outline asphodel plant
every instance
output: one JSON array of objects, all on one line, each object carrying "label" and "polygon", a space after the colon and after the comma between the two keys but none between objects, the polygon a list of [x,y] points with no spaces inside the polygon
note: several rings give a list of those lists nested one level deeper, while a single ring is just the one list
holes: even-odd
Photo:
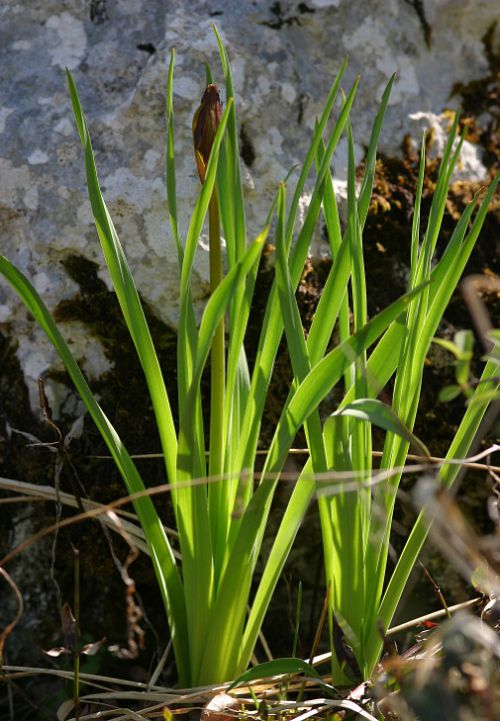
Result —
[{"label": "asphodel plant", "polygon": [[[428,529],[423,512],[417,519],[393,573],[386,579],[390,535],[396,494],[410,446],[425,459],[431,452],[412,432],[418,408],[426,355],[449,301],[473,249],[498,183],[499,176],[467,205],[440,259],[435,254],[452,174],[460,155],[464,138],[457,138],[458,115],[449,131],[425,232],[420,232],[420,207],[425,169],[425,137],[422,141],[419,174],[411,234],[408,291],[414,293],[405,312],[394,321],[369,355],[364,351],[354,356],[342,379],[346,393],[338,410],[321,425],[314,412],[304,421],[310,456],[303,473],[317,482],[300,478],[285,514],[280,543],[285,543],[290,530],[286,522],[298,514],[313,492],[317,491],[324,546],[333,665],[333,683],[348,683],[370,676],[381,654],[385,633],[390,624],[411,571],[424,544]],[[328,280],[314,320],[320,319],[323,304],[335,305],[341,348],[367,325],[367,278],[363,263],[362,234],[369,203],[374,145],[371,141],[367,156],[367,170],[358,196],[355,189],[354,144],[349,120],[347,126],[349,154],[348,183],[348,221],[342,234],[331,176],[326,177],[323,192],[323,211],[333,259],[333,273]],[[499,356],[490,355],[442,464],[430,471],[445,489],[453,483],[477,433],[484,415],[499,386]],[[298,313],[285,258],[278,254],[278,280],[287,340],[297,384],[323,362],[317,360],[321,330],[313,325],[307,340],[298,331]],[[386,431],[382,460],[375,471],[372,465],[372,424]],[[391,406],[376,398],[392,379],[394,383]],[[336,291],[335,302],[328,295],[328,286],[337,271]],[[324,145],[320,142],[317,153],[318,167],[324,158]],[[350,478],[348,482],[331,480],[337,475]],[[373,129],[375,135],[382,116],[380,112]],[[320,474],[325,472],[328,481],[320,482]]]},{"label": "asphodel plant", "polygon": [[[371,319],[367,318],[361,240],[374,178],[376,149],[392,81],[385,90],[372,131],[360,193],[355,194],[355,172],[351,141],[348,224],[342,234],[330,169],[333,153],[344,132],[351,138],[349,118],[358,83],[357,79],[345,97],[339,97],[345,62],[331,86],[287,206],[285,184],[281,185],[259,237],[250,242],[247,237],[232,76],[227,54],[217,33],[227,101],[223,113],[209,72],[201,104],[193,119],[193,145],[201,183],[187,231],[181,232],[177,218],[173,94],[174,51],[171,56],[167,93],[167,195],[170,223],[177,250],[180,279],[180,305],[177,351],[178,426],[174,422],[171,404],[134,280],[100,189],[88,127],[71,73],[68,82],[78,131],[84,153],[88,190],[97,232],[122,313],[143,368],[154,411],[178,534],[174,548],[149,497],[135,497],[134,505],[144,532],[168,619],[181,687],[233,679],[249,665],[272,594],[308,505],[321,485],[317,475],[339,467],[360,470],[365,481],[370,471],[369,428],[347,415],[322,422],[318,407],[338,382],[346,385],[345,415],[361,397],[374,399],[418,342],[418,354],[426,354],[420,336],[431,337],[478,233],[493,189],[488,192],[470,229],[471,208],[467,210],[443,257],[432,267],[431,260],[451,172],[451,139],[429,235],[419,246],[418,223],[413,233],[411,282],[407,293]],[[325,543],[325,562],[330,586],[331,622],[344,628],[362,675],[368,675],[381,652],[376,617],[387,627],[425,534],[419,524],[383,597],[383,579],[395,483],[393,476],[382,498],[388,513],[384,526],[371,513],[371,494],[361,482],[350,495],[337,485],[337,495],[319,497],[319,506]],[[52,317],[31,283],[6,258],[0,257],[0,270],[25,302],[58,351],[76,387],[108,447],[129,493],[141,492],[146,486],[111,421],[95,398]],[[276,485],[295,436],[304,426],[310,454],[281,522],[253,599],[250,591]],[[295,296],[322,208],[328,230],[334,261],[307,338],[303,333]],[[261,422],[277,349],[285,332],[295,378],[283,406],[258,484],[253,479]],[[250,368],[245,350],[245,339],[261,251],[275,209],[276,275],[263,317],[255,362]],[[193,261],[207,213],[209,222],[211,295],[197,325],[190,286]],[[412,377],[411,393],[393,408],[394,449],[385,464],[399,464],[406,444],[397,433],[409,433],[420,384]],[[477,403],[465,421],[467,428],[450,452],[465,453],[484,408]],[[200,381],[209,356],[211,365],[210,426],[205,430]],[[302,223],[297,224],[299,202],[310,177],[313,192]],[[376,575],[368,582],[363,565],[367,559],[378,561]],[[329,349],[334,326],[340,326],[340,343]],[[221,230],[226,241],[225,269],[222,273]],[[346,678],[341,659],[335,666],[336,678]],[[352,615],[345,605],[350,597],[354,607]],[[349,561],[342,553],[350,542]]]}]

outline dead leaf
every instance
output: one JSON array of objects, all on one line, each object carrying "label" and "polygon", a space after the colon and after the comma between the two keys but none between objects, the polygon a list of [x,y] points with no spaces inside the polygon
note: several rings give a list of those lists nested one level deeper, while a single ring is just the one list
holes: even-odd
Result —
[{"label": "dead leaf", "polygon": [[212,698],[203,708],[201,714],[200,721],[233,721],[237,715],[239,706],[238,700],[223,692],[221,692]]}]

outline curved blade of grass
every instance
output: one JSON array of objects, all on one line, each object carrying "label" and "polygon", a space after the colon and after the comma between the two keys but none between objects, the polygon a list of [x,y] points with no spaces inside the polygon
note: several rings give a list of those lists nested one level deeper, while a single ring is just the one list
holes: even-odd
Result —
[{"label": "curved blade of grass", "polygon": [[[242,257],[246,246],[245,211],[243,193],[240,174],[239,145],[236,114],[233,102],[228,124],[228,130],[225,145],[225,156],[224,193],[229,192],[231,196],[231,202],[224,207],[231,210],[231,216],[224,225],[227,247],[229,268]],[[226,85],[226,100],[234,99],[234,93],[232,73],[227,52],[217,29],[213,24],[213,28],[216,38]]]},{"label": "curved blade of grass", "polygon": [[413,215],[412,224],[411,254],[410,263],[411,274],[410,277],[410,287],[416,284],[416,278],[418,254],[419,250],[421,201],[425,174],[426,158],[426,149],[425,144],[426,138],[425,131],[422,136],[419,169]]},{"label": "curved blade of grass", "polygon": [[182,266],[183,254],[184,253],[178,227],[177,214],[177,205],[176,184],[175,161],[174,128],[173,93],[173,81],[175,61],[175,50],[172,48],[168,73],[167,90],[167,132],[166,155],[166,177],[168,208],[170,223],[177,249],[180,270]]},{"label": "curved blade of grass", "polygon": [[466,405],[474,405],[480,403],[489,402],[489,403],[500,399],[500,394],[496,391],[482,392],[478,395],[477,394],[466,400]]},{"label": "curved blade of grass", "polygon": [[273,677],[291,674],[296,675],[302,673],[311,678],[321,678],[315,668],[308,663],[300,659],[294,658],[282,658],[262,663],[250,669],[237,678],[229,687],[228,691],[238,686],[250,683],[251,681],[268,679]]},{"label": "curved blade of grass", "polygon": [[[174,131],[173,85],[175,58],[175,50],[172,48],[169,67],[167,87],[167,131],[166,154],[166,184],[169,218],[173,236],[176,244],[178,257],[179,270],[181,274],[184,256],[184,250],[181,240],[178,225],[177,212]],[[193,360],[197,342],[197,328],[191,294],[189,289],[189,297],[186,304],[186,342],[183,362],[177,367],[178,383],[178,392],[180,399],[185,396],[192,373]],[[201,410],[199,410],[196,421],[198,425],[197,433],[198,437],[203,437],[203,427]]]},{"label": "curved blade of grass", "polygon": [[360,227],[363,228],[366,220],[372,191],[375,174],[377,146],[385,115],[389,99],[396,76],[394,73],[389,80],[384,90],[377,114],[373,124],[365,162],[365,170],[358,201],[358,211]]},{"label": "curved blade of grass", "polygon": [[[5,257],[0,256],[0,272],[12,286],[35,318],[59,354],[78,392],[111,453],[129,494],[143,491],[145,487],[136,467],[111,423],[97,402],[85,379],[43,301],[25,276],[12,265]],[[173,553],[164,529],[150,498],[144,497],[134,500],[134,506],[147,540],[161,592],[167,613],[177,660],[180,680],[189,680],[189,656],[187,646],[187,623],[182,584]]]},{"label": "curved blade of grass", "polygon": [[121,245],[101,193],[98,180],[90,137],[74,81],[70,72],[66,71],[74,113],[84,153],[89,197],[97,230],[114,287],[126,322],[144,371],[156,418],[168,477],[171,483],[175,482],[176,474],[175,460],[177,439],[169,400],[157,356],[136,287]]},{"label": "curved blade of grass", "polygon": [[[179,268],[181,274],[184,258],[184,249],[180,237],[177,219],[176,178],[175,167],[174,124],[173,95],[173,82],[175,58],[175,50],[172,48],[169,69],[167,87],[167,136],[166,159],[166,181],[169,216],[172,231],[177,248]],[[185,328],[186,326],[186,341],[182,358],[183,362],[178,364],[177,371],[177,377],[178,395],[181,407],[186,394],[193,371],[193,365],[196,349],[198,332],[190,288],[187,289]],[[198,407],[195,421],[197,429],[196,436],[200,438],[204,437],[202,412],[200,407]]]},{"label": "curved blade of grass", "polygon": [[[348,236],[351,247],[351,286],[354,333],[365,325],[367,318],[366,278],[363,253],[361,229],[355,183],[356,177],[354,141],[350,119],[347,124],[348,146]],[[350,452],[352,467],[362,475],[371,471],[371,430],[367,424],[357,423],[347,423],[345,431],[346,439],[351,438],[351,448]],[[361,542],[365,548],[368,537],[371,497],[369,488],[359,488],[358,497],[348,500],[354,507],[353,512],[357,522],[358,516],[361,524]],[[352,366],[356,399],[365,397],[367,393],[366,368],[366,352],[362,352]],[[373,156],[370,160],[372,168],[368,167],[365,176],[365,191],[370,198],[374,174],[376,145],[374,145]],[[374,122],[378,130],[377,122],[381,123],[392,84],[391,81],[386,89],[379,113],[382,117]],[[364,583],[364,578],[360,578],[357,595],[365,596],[364,589],[359,586]],[[356,632],[359,627],[357,621],[361,620],[359,617],[349,622]],[[338,424],[338,428],[343,429],[344,424]]]},{"label": "curved blade of grass", "polygon": [[337,98],[342,78],[349,60],[345,58],[329,91],[322,114],[317,124],[311,145],[304,161],[291,202],[288,217],[286,231],[286,237],[287,247],[290,247],[296,220],[300,199],[304,191],[304,187],[315,159],[319,145],[322,141],[322,136],[328,120],[332,112],[333,106]]},{"label": "curved blade of grass", "polygon": [[308,459],[296,483],[275,537],[273,544],[253,600],[242,640],[238,665],[240,669],[248,666],[270,601],[282,572],[283,568],[303,519],[316,488],[311,459]]},{"label": "curved blade of grass", "polygon": [[[350,332],[347,290],[351,269],[350,245],[347,236],[343,242],[338,208],[331,173],[327,172],[325,179],[323,200],[322,204],[330,246],[333,266],[329,273],[313,318],[307,340],[312,365],[316,364],[323,356],[330,341],[337,318],[339,322],[339,334],[341,343],[348,338]],[[320,166],[325,151],[324,144],[321,140],[318,146],[317,162]]]},{"label": "curved blade of grass", "polygon": [[348,404],[331,414],[331,418],[346,416],[369,422],[385,430],[391,431],[405,439],[415,450],[418,455],[430,457],[430,451],[424,443],[407,428],[390,406],[377,399],[361,398]]}]

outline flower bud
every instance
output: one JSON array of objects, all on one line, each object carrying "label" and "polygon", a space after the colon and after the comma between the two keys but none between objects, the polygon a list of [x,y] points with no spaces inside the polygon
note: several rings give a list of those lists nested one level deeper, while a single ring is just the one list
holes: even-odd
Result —
[{"label": "flower bud", "polygon": [[220,99],[218,90],[215,84],[209,84],[203,94],[200,105],[194,114],[192,126],[195,155],[200,180],[203,184],[205,177],[206,169],[215,136],[222,114]]}]

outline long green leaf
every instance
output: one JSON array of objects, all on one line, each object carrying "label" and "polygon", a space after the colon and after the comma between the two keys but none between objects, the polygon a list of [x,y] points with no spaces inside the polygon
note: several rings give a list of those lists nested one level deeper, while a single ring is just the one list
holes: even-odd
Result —
[{"label": "long green leaf", "polygon": [[377,146],[392,88],[397,74],[393,74],[389,80],[384,91],[372,128],[370,139],[365,162],[365,171],[359,195],[358,212],[361,228],[363,228],[366,220],[374,182],[376,161]]},{"label": "long green leaf", "polygon": [[96,226],[113,284],[126,322],[144,371],[157,422],[169,480],[175,483],[176,471],[175,459],[177,440],[170,404],[157,356],[135,284],[115,229],[101,194],[97,175],[89,132],[72,75],[68,70],[67,75],[73,108],[82,145],[84,150],[89,197]]},{"label": "long green leaf", "polygon": [[238,686],[247,684],[253,681],[261,679],[264,680],[276,676],[291,674],[295,675],[303,673],[312,678],[320,678],[315,668],[308,663],[300,659],[294,658],[282,658],[259,664],[241,675],[230,685],[228,691]]},{"label": "long green leaf", "polygon": [[405,426],[391,407],[379,400],[375,399],[367,399],[360,398],[348,404],[331,414],[331,418],[349,416],[363,421],[367,421],[381,428],[392,432],[404,438],[409,444],[413,446],[416,452],[420,455],[429,457],[431,455],[429,450],[426,445]]},{"label": "long green leaf", "polygon": [[168,208],[171,227],[177,249],[180,269],[182,267],[183,253],[183,248],[178,227],[177,214],[177,202],[176,185],[175,162],[174,127],[173,92],[173,80],[175,60],[175,51],[173,48],[171,53],[168,76],[167,89],[167,132],[166,155],[166,177]]},{"label": "long green leaf", "polygon": [[[45,305],[36,291],[23,274],[19,271],[4,257],[0,255],[0,272],[12,286],[26,305],[58,352],[75,386],[105,442],[121,474],[128,492],[132,494],[144,491],[145,487],[133,461],[111,423],[97,402],[84,377]],[[187,622],[182,583],[171,547],[157,513],[149,497],[134,499],[134,505],[146,537],[160,588],[167,612],[181,681],[186,682],[189,678],[189,656],[187,648]]]},{"label": "long green leaf", "polygon": [[213,28],[217,42],[226,85],[226,100],[233,99],[231,110],[228,122],[228,132],[226,137],[225,150],[226,155],[228,191],[231,195],[231,202],[227,206],[232,208],[232,221],[234,225],[234,229],[224,226],[227,234],[226,239],[228,246],[228,256],[229,266],[241,259],[246,247],[245,214],[243,192],[240,174],[239,143],[236,114],[234,103],[234,93],[232,73],[227,52],[217,29],[214,24]]}]

